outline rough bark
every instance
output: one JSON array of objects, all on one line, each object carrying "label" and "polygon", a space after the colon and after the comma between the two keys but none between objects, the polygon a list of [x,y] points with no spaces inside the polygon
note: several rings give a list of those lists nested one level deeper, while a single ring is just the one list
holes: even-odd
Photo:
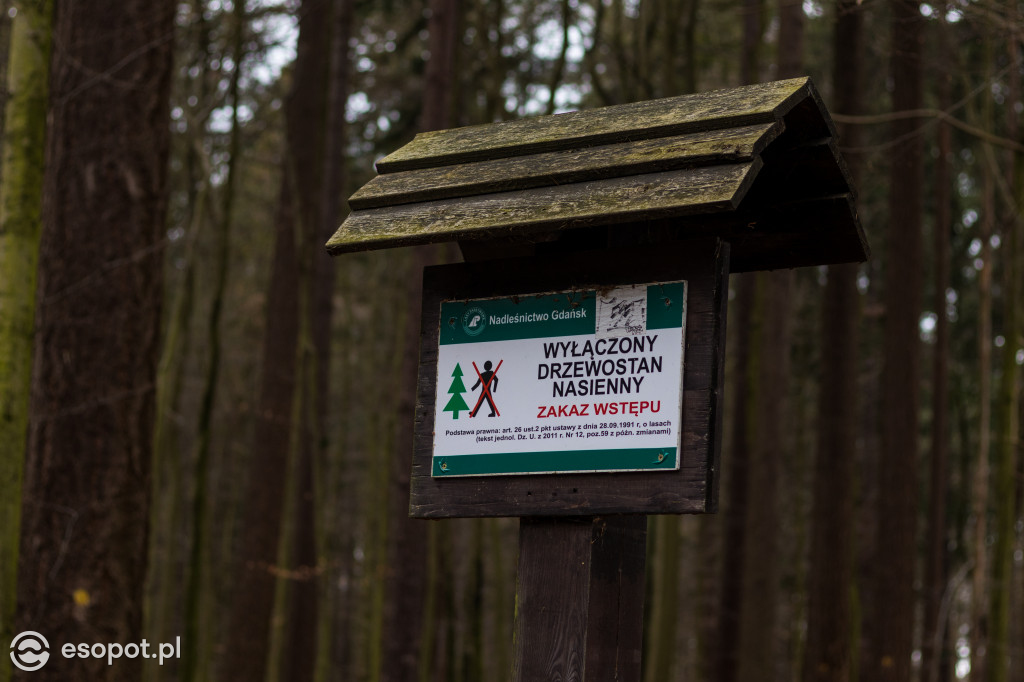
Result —
[{"label": "rough bark", "polygon": [[[28,431],[36,294],[36,269],[39,256],[40,210],[42,196],[47,102],[49,93],[49,74],[52,19],[52,0],[23,2],[12,30],[6,86],[11,95],[4,110],[3,175],[0,184],[0,311],[0,419],[0,651],[8,652],[14,634],[23,475]],[[0,663],[0,680],[9,681],[11,672],[10,658],[5,655]]]},{"label": "rough bark", "polygon": [[731,682],[736,679],[741,601],[741,583],[745,561],[745,539],[747,508],[748,469],[751,457],[750,416],[756,406],[750,404],[754,386],[751,380],[751,328],[755,293],[756,276],[752,274],[738,276],[737,291],[731,328],[749,330],[738,335],[733,345],[736,360],[733,369],[734,383],[730,392],[733,397],[731,445],[729,456],[730,467],[726,505],[723,511],[723,558],[717,639],[713,646],[715,679],[721,682]]},{"label": "rough bark", "polygon": [[778,11],[779,23],[778,46],[776,77],[779,79],[797,77],[803,74],[803,53],[805,17],[803,7],[802,0],[779,0]]},{"label": "rough bark", "polygon": [[761,45],[764,27],[765,0],[742,0],[743,39],[741,49],[740,79],[742,84],[751,84],[759,81]]},{"label": "rough bark", "polygon": [[[915,595],[913,584],[916,552],[916,469],[919,398],[918,394],[919,320],[922,296],[922,211],[923,159],[921,138],[914,134],[921,122],[913,117],[894,121],[890,128],[891,139],[900,141],[890,152],[890,170],[885,289],[885,312],[881,390],[881,424],[882,462],[878,470],[877,546],[879,553],[874,562],[873,656],[870,669],[862,672],[869,679],[881,682],[906,682],[910,681]],[[919,109],[922,101],[921,53],[924,23],[917,0],[892,0],[891,64],[894,112]]]},{"label": "rough bark", "polygon": [[[745,563],[743,569],[739,638],[740,656],[738,679],[742,682],[752,682],[777,673],[781,658],[776,622],[779,607],[781,492],[783,459],[789,452],[788,434],[791,336],[793,315],[792,297],[796,285],[792,270],[758,274],[752,328],[757,343],[752,349],[756,384],[751,392],[752,455],[749,464],[745,537]],[[781,79],[797,76],[802,69],[803,7],[792,0],[779,0],[780,33],[778,44],[776,78]],[[747,65],[749,77],[756,72],[752,65]]]},{"label": "rough bark", "polygon": [[569,30],[572,24],[572,8],[569,0],[562,0],[561,11],[562,28],[560,52],[553,69],[548,87],[549,95],[545,113],[549,115],[556,113],[557,104],[555,95],[563,80],[566,65],[569,46]]},{"label": "rough bark", "polygon": [[[278,581],[298,576],[309,581],[307,573],[278,565],[279,557],[292,555],[281,550],[282,529],[286,529],[286,499],[304,498],[304,494],[289,495],[288,486],[298,486],[303,479],[297,439],[292,431],[300,426],[293,416],[313,408],[310,404],[295,404],[304,366],[300,337],[302,301],[310,302],[302,290],[319,247],[317,243],[323,114],[325,106],[326,59],[330,22],[325,1],[305,0],[299,10],[299,36],[291,88],[285,106],[286,150],[276,225],[275,247],[267,303],[268,324],[263,349],[263,372],[246,499],[247,503],[237,555],[237,580],[229,621],[227,646],[222,673],[225,680],[264,680],[269,662],[271,621]],[[289,670],[294,679],[309,679],[315,660],[311,655]],[[315,642],[315,616],[308,625],[311,639]],[[278,660],[291,660],[286,652]]]},{"label": "rough bark", "polygon": [[[857,415],[857,358],[859,303],[856,286],[857,264],[830,266],[822,301],[822,370],[818,417],[818,438],[814,474],[811,522],[810,583],[808,598],[807,643],[803,663],[802,682],[851,682],[856,624],[852,615],[853,581],[853,497],[855,474]],[[838,5],[834,37],[836,110],[853,115],[860,112],[862,94],[863,14],[855,0],[845,0]],[[856,125],[840,128],[840,143],[845,147],[859,147],[860,135]],[[860,157],[852,154],[847,160],[855,185],[860,176]]]},{"label": "rough bark", "polygon": [[[349,44],[353,29],[354,0],[333,0],[329,76],[324,144],[324,165],[320,199],[320,242],[325,242],[341,222],[341,197],[348,193],[344,151],[348,136],[345,108],[351,87]],[[317,582],[322,600],[317,611],[319,622],[316,645],[317,662],[315,679],[325,680],[331,667],[344,671],[350,665],[351,645],[349,614],[354,606],[347,601],[347,591],[340,590],[338,586],[351,580],[351,551],[343,551],[351,540],[342,540],[336,547],[329,536],[329,528],[318,528],[318,555],[341,556],[340,565],[336,576]],[[329,399],[331,329],[334,316],[332,295],[335,288],[335,268],[333,259],[321,247],[316,262],[315,289],[313,293],[313,339],[316,356],[316,422],[310,445],[314,464],[326,462],[330,452],[327,423]],[[314,466],[317,482],[321,481],[323,471]],[[324,500],[319,487],[315,499]],[[351,536],[350,530],[342,529],[343,534]],[[348,490],[347,497],[355,491]]]},{"label": "rough bark", "polygon": [[779,491],[781,464],[785,449],[786,419],[788,415],[788,385],[791,314],[792,271],[759,274],[751,332],[756,340],[751,352],[755,354],[752,370],[756,377],[751,396],[752,448],[749,468],[743,578],[740,615],[738,681],[753,682],[773,674],[778,661],[776,617],[779,593]]},{"label": "rough bark", "polygon": [[458,29],[460,0],[429,0],[430,14],[428,24],[430,57],[426,66],[426,79],[420,123],[420,131],[430,131],[448,128],[451,124],[453,83],[455,79],[455,58],[458,41]]},{"label": "rough bark", "polygon": [[[0,121],[3,121],[6,114],[6,106],[10,93],[10,84],[7,79],[9,70],[12,23],[11,11],[12,0],[0,0],[0,82]],[[2,163],[0,163],[0,181],[2,181]]]},{"label": "rough bark", "polygon": [[201,677],[200,662],[204,638],[203,617],[210,612],[203,609],[203,580],[208,562],[209,525],[208,521],[210,457],[212,429],[221,369],[221,319],[228,276],[231,226],[234,215],[236,170],[241,152],[241,127],[238,114],[241,65],[245,59],[246,9],[244,0],[235,0],[232,19],[232,60],[235,66],[229,81],[228,97],[232,108],[227,167],[222,190],[220,221],[215,234],[214,257],[214,279],[211,304],[207,319],[207,363],[197,427],[197,440],[193,465],[194,481],[190,543],[185,585],[184,632],[180,677],[185,682]]},{"label": "rough bark", "polygon": [[[723,509],[723,572],[721,583],[718,631],[713,653],[713,672],[718,682],[736,682],[739,664],[740,621],[743,595],[742,582],[746,561],[746,525],[748,505],[747,498],[751,444],[752,415],[756,410],[754,383],[752,378],[750,333],[734,333],[738,336],[734,344],[736,361],[733,374],[735,382],[731,390],[734,400],[731,452],[729,458],[731,468],[726,503]],[[764,0],[743,0],[743,38],[741,62],[741,81],[746,85],[757,80]],[[752,324],[755,301],[756,275],[748,274],[738,276],[732,329],[748,330]]]},{"label": "rough bark", "polygon": [[[41,250],[29,446],[25,477],[17,626],[47,634],[52,642],[138,642],[141,638],[141,616],[146,566],[157,345],[162,291],[162,240],[166,204],[169,139],[168,104],[172,65],[174,3],[148,0],[123,0],[82,4],[61,4],[55,16]],[[67,659],[52,650],[49,663],[32,677],[39,680],[137,680],[141,675],[143,658],[125,659],[108,666],[106,659]]]},{"label": "rough bark", "polygon": [[[978,277],[979,310],[978,315],[978,448],[971,493],[973,521],[972,546],[972,592],[969,635],[971,664],[970,669],[970,682],[978,682],[985,678],[985,655],[987,641],[988,517],[991,435],[991,411],[992,347],[993,343],[992,314],[993,251],[991,241],[995,219],[995,177],[991,162],[981,162],[982,201],[979,236],[981,244],[980,258],[982,264]],[[993,121],[992,96],[986,92],[982,99],[981,124],[991,130]],[[985,74],[992,71],[992,38],[985,38],[983,66]],[[992,149],[982,149],[983,159],[991,159]]]},{"label": "rough bark", "polygon": [[[184,459],[179,448],[185,439],[178,416],[183,407],[186,367],[193,341],[191,323],[198,276],[197,244],[209,213],[207,207],[211,197],[211,184],[205,180],[209,176],[208,161],[201,153],[208,114],[208,100],[210,36],[209,23],[204,16],[206,0],[191,0],[189,30],[178,34],[180,40],[194,46],[189,64],[191,76],[185,89],[195,93],[195,104],[187,114],[190,121],[185,156],[185,175],[187,179],[187,207],[181,221],[185,228],[184,264],[177,282],[166,282],[164,296],[171,304],[161,334],[162,346],[158,365],[153,464],[154,491],[146,611],[146,631],[149,638],[160,642],[183,630],[180,577],[184,562],[180,552],[176,551],[184,531],[182,520],[185,503],[183,489]],[[159,682],[177,675],[177,660],[146,671],[145,682]]]},{"label": "rough bark", "polygon": [[[1024,223],[1012,206],[1003,228],[1002,316],[1004,344],[1001,350],[1001,371],[995,406],[996,444],[993,464],[994,474],[993,497],[995,542],[993,547],[989,610],[990,623],[985,682],[1007,682],[1013,664],[1011,660],[1010,617],[1012,607],[1013,557],[1016,540],[1015,532],[1018,455],[1020,440],[1019,410],[1021,401],[1019,379],[1021,372],[1015,357],[1024,343],[1021,320],[1021,281],[1024,275]],[[1020,101],[1020,75],[1015,70],[1010,76],[1010,112]],[[1017,202],[1021,199],[1020,186],[1024,172],[1019,159],[1014,158],[1012,174],[1018,184]],[[1015,64],[1019,59],[1020,50],[1016,40],[1010,40],[1009,56]],[[1008,132],[1013,139],[1019,137],[1018,122],[1012,113]]]},{"label": "rough bark", "polygon": [[[394,459],[390,469],[388,500],[388,524],[387,598],[381,635],[383,639],[380,679],[386,682],[395,682],[415,679],[427,641],[418,647],[411,643],[420,643],[427,584],[428,533],[423,521],[408,519],[409,480],[411,469],[415,398],[413,390],[402,390],[395,409]],[[452,112],[452,90],[455,78],[456,52],[458,42],[459,0],[431,0],[428,25],[430,58],[427,63],[424,95],[419,128],[425,131],[450,128]],[[433,247],[417,247],[412,250],[409,266],[410,275],[399,374],[401,387],[414,386],[418,362],[423,267],[438,262],[438,250]]]},{"label": "rough bark", "polygon": [[649,611],[645,608],[645,627],[644,650],[645,654],[644,679],[650,682],[658,682],[671,679],[677,653],[678,599],[680,583],[679,567],[680,533],[680,517],[664,515],[652,517],[653,532],[649,534],[648,565],[648,597]]},{"label": "rough bark", "polygon": [[[946,589],[947,501],[949,473],[949,383],[950,329],[946,297],[950,282],[951,257],[950,236],[952,228],[951,213],[952,207],[950,166],[951,144],[951,127],[940,121],[937,128],[938,156],[935,162],[935,192],[936,210],[933,254],[935,273],[933,307],[937,317],[932,372],[932,402],[931,451],[927,541],[924,592],[924,614],[922,640],[922,682],[939,682],[941,666],[947,648],[944,644],[946,625],[941,616],[941,606]],[[950,74],[943,72],[938,76],[939,106],[943,108],[950,106]],[[946,27],[941,25],[940,49],[944,54],[948,46]]]}]

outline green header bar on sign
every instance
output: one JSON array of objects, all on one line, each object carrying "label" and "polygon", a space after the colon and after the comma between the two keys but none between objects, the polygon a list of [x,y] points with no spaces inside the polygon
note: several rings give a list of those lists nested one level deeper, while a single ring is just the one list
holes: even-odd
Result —
[{"label": "green header bar on sign", "polygon": [[655,470],[674,470],[676,466],[677,448],[640,448],[630,449],[479,454],[475,455],[433,456],[432,476],[443,477],[541,473],[600,472]]},{"label": "green header bar on sign", "polygon": [[[441,345],[594,334],[596,327],[596,290],[579,291],[460,301],[446,301],[441,304],[441,320],[439,341]],[[648,330],[681,327],[685,306],[685,281],[647,285],[647,319],[646,326]]]},{"label": "green header bar on sign", "polygon": [[596,326],[595,320],[596,298],[594,290],[463,301],[446,301],[441,304],[440,345],[594,334]]},{"label": "green header bar on sign", "polygon": [[662,284],[648,285],[647,290],[647,330],[677,328],[681,326],[683,313],[685,306],[685,296],[686,286],[685,282],[675,282]]}]

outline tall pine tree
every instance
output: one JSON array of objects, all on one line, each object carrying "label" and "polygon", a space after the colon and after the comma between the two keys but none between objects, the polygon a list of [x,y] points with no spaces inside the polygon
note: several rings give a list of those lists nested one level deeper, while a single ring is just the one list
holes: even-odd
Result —
[{"label": "tall pine tree", "polygon": [[[12,30],[8,82],[11,95],[6,105],[3,147],[3,174],[0,186],[0,311],[0,420],[0,546],[5,548],[0,554],[0,651],[6,652],[15,633],[14,625],[19,536],[21,517],[21,490],[28,429],[31,361],[35,322],[36,276],[40,235],[40,211],[43,181],[45,125],[48,97],[51,33],[53,9],[52,0],[21,2]],[[10,679],[10,659],[4,656],[0,663],[0,681]]]},{"label": "tall pine tree", "polygon": [[[37,317],[28,456],[26,461],[16,626],[45,633],[52,642],[138,642],[142,635],[142,604],[146,566],[157,351],[160,321],[170,128],[168,124],[175,3],[168,0],[100,0],[88,3],[60,3],[55,14],[44,186]],[[32,675],[36,680],[139,680],[144,659],[120,659],[115,666],[99,659],[66,659],[52,651],[48,665]]]},{"label": "tall pine tree", "polygon": [[890,151],[889,218],[885,288],[885,313],[881,399],[883,465],[878,470],[877,550],[874,559],[874,604],[871,636],[874,655],[865,678],[882,682],[910,682],[915,608],[914,579],[916,556],[916,524],[919,381],[918,371],[919,345],[918,323],[922,299],[923,144],[917,132],[921,122],[902,113],[922,109],[922,51],[924,20],[918,0],[892,0],[891,68],[893,85],[893,110],[901,114],[891,122],[890,136],[898,142]]}]

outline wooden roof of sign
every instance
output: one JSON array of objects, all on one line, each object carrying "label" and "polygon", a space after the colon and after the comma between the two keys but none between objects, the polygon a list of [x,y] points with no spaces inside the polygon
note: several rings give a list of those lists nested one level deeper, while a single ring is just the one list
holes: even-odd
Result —
[{"label": "wooden roof of sign", "polygon": [[732,272],[866,260],[869,250],[855,210],[850,177],[836,145],[836,130],[811,80],[800,78],[717,91],[499,123],[424,133],[375,164],[379,174],[350,198],[351,214],[326,244],[330,254],[437,242],[548,243],[568,238],[569,233],[633,235],[653,229],[662,241],[717,234],[732,243]]}]

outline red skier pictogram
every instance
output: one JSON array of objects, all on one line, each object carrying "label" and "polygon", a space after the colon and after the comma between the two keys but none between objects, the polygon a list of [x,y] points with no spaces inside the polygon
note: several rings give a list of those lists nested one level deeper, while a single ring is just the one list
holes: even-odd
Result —
[{"label": "red skier pictogram", "polygon": [[485,360],[484,367],[484,371],[482,374],[474,361],[472,365],[478,377],[478,381],[470,389],[474,390],[481,385],[481,394],[476,404],[470,413],[470,417],[475,417],[485,398],[491,409],[491,413],[488,417],[500,416],[493,399],[492,390],[497,390],[498,380],[496,375],[504,360],[499,360],[498,365],[491,371],[492,362]]}]

